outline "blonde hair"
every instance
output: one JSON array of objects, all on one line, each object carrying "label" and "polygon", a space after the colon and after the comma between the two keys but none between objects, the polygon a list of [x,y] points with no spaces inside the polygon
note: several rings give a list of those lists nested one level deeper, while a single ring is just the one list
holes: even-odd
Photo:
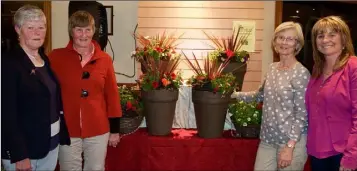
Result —
[{"label": "blonde hair", "polygon": [[294,55],[297,55],[300,51],[304,45],[304,38],[301,26],[300,24],[295,22],[289,21],[288,22],[284,22],[282,23],[275,29],[273,37],[271,44],[273,49],[275,50],[275,46],[276,44],[275,42],[278,34],[284,31],[289,30],[291,29],[296,31],[297,37],[297,43],[295,48],[295,52]]},{"label": "blonde hair", "polygon": [[325,59],[324,55],[320,52],[318,50],[316,43],[316,39],[319,34],[324,33],[329,29],[330,29],[340,34],[342,46],[343,47],[342,52],[338,58],[337,59],[334,66],[334,71],[338,70],[344,67],[348,61],[349,57],[354,55],[354,49],[350,32],[348,25],[339,17],[337,16],[329,16],[321,19],[316,22],[312,29],[312,37],[311,35],[312,42],[314,65],[313,74],[312,72],[312,77],[317,78],[323,73],[323,69],[325,64]]},{"label": "blonde hair", "polygon": [[89,12],[83,11],[79,10],[81,11],[77,11],[70,16],[68,26],[68,32],[71,40],[72,38],[72,29],[76,27],[84,27],[91,26],[93,30],[94,34],[95,32],[95,21],[93,17]]},{"label": "blonde hair", "polygon": [[14,15],[13,22],[16,27],[21,28],[24,22],[27,21],[32,21],[43,20],[43,21],[46,25],[46,17],[42,10],[39,7],[32,5],[27,4],[19,8]]}]

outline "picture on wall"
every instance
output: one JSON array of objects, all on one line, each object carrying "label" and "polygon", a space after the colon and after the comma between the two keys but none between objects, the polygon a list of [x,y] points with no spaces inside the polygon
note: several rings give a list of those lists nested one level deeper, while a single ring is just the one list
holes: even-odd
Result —
[{"label": "picture on wall", "polygon": [[243,45],[240,50],[244,50],[248,52],[255,52],[255,34],[256,25],[255,21],[234,21],[233,24],[233,29],[235,29],[237,31],[239,27],[241,27],[240,34],[240,36],[248,34],[248,36],[246,42],[243,43]]},{"label": "picture on wall", "polygon": [[106,10],[107,14],[108,30],[108,35],[113,35],[113,16],[114,18],[113,10],[113,6],[104,6]]}]

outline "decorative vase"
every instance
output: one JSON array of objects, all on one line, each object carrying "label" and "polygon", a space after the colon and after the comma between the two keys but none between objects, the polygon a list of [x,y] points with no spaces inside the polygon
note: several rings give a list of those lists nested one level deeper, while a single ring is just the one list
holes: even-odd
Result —
[{"label": "decorative vase", "polygon": [[230,95],[225,95],[223,98],[221,93],[215,93],[207,91],[203,91],[193,90],[192,93],[192,99],[194,106],[195,115],[198,132],[198,136],[205,138],[218,138],[222,136],[226,116],[229,102],[230,102]]},{"label": "decorative vase", "polygon": [[163,136],[169,135],[171,132],[176,107],[176,103],[178,99],[178,90],[171,90],[173,91],[163,89],[161,90],[142,91],[142,96],[144,107],[144,113],[146,120],[148,131],[150,135]]},{"label": "decorative vase", "polygon": [[244,79],[247,69],[247,64],[245,63],[231,61],[224,69],[222,72],[223,73],[228,73],[232,72],[232,73],[235,77],[238,84],[239,92],[240,90],[241,92]]}]

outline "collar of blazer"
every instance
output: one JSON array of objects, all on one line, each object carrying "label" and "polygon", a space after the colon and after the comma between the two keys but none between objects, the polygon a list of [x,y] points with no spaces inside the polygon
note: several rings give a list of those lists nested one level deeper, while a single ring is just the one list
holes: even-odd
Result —
[{"label": "collar of blazer", "polygon": [[[11,55],[17,59],[25,68],[30,70],[30,71],[36,68],[34,64],[31,61],[26,53],[23,49],[18,43],[14,48]],[[45,55],[42,48],[39,49],[39,54],[46,64],[48,65],[49,63],[48,57]]]},{"label": "collar of blazer", "polygon": [[[92,40],[92,44],[94,45],[94,50],[93,55],[89,61],[87,62],[89,63],[93,62],[103,57],[107,56],[107,54],[101,50],[101,48],[99,44],[94,40]],[[77,54],[79,54],[73,47],[73,40],[70,40],[65,48],[66,49],[73,52]]]}]

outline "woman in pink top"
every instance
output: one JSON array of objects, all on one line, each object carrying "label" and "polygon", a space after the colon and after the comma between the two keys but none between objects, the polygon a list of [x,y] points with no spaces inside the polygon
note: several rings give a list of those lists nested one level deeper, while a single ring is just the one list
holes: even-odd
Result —
[{"label": "woman in pink top", "polygon": [[345,22],[341,18],[334,16],[329,16],[319,20],[314,26],[312,30],[312,38],[313,56],[315,64],[311,78],[306,91],[306,105],[308,113],[309,124],[308,128],[307,149],[308,153],[311,157],[312,171],[352,171],[357,168],[357,57],[354,56],[354,50],[349,29]]}]

